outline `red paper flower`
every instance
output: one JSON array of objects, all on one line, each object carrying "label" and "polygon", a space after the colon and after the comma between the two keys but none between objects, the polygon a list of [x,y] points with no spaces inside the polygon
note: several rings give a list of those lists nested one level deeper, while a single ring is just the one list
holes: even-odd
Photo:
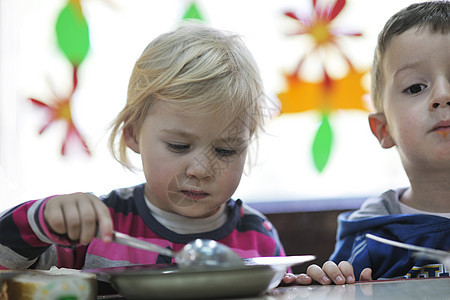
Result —
[{"label": "red paper flower", "polygon": [[[291,74],[285,74],[287,89],[277,95],[282,105],[282,113],[296,113],[311,110],[318,110],[321,115],[321,124],[316,133],[312,147],[313,160],[317,170],[322,172],[328,161],[331,151],[334,137],[332,125],[329,116],[333,110],[342,109],[356,109],[367,110],[362,98],[366,92],[361,85],[361,80],[365,73],[355,69],[350,60],[343,51],[338,42],[342,36],[361,36],[361,32],[344,32],[333,27],[332,23],[346,5],[346,0],[337,0],[320,6],[316,0],[312,0],[313,10],[309,17],[298,17],[294,12],[286,12],[285,15],[297,21],[298,29],[291,35],[309,35],[314,43],[313,48],[302,57]],[[349,72],[341,79],[333,79],[328,73],[324,61],[321,61],[323,72],[323,79],[319,82],[307,82],[300,77],[300,69],[308,56],[322,48],[328,51],[330,46],[336,49],[349,66]]]},{"label": "red paper flower", "polygon": [[[325,6],[318,5],[317,0],[312,0],[313,8],[313,12],[308,17],[299,17],[293,12],[285,12],[285,15],[298,21],[299,29],[291,35],[302,35],[306,34],[311,36],[314,41],[314,49],[309,53],[311,53],[322,47],[332,46],[336,47],[347,61],[349,64],[350,61],[340,47],[338,41],[341,36],[362,36],[362,32],[345,32],[335,28],[331,25],[335,18],[340,14],[346,3],[346,0],[337,0],[331,3],[329,1]],[[304,57],[299,63],[296,69],[298,71],[306,57]]]},{"label": "red paper flower", "polygon": [[61,150],[61,154],[64,155],[66,154],[66,148],[68,143],[72,141],[81,145],[83,150],[90,156],[90,151],[86,143],[80,134],[73,121],[71,111],[71,102],[72,96],[76,88],[77,84],[77,68],[74,68],[73,81],[73,88],[71,92],[68,97],[62,98],[56,98],[51,104],[47,104],[39,100],[32,98],[28,99],[35,105],[45,110],[47,114],[47,121],[39,131],[39,134],[41,134],[52,124],[58,121],[61,121],[67,124],[67,129],[65,138],[64,138]]}]

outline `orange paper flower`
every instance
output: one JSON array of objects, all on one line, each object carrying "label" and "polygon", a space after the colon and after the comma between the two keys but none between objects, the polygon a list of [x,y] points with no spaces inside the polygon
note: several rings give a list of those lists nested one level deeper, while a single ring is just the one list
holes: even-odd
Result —
[{"label": "orange paper flower", "polygon": [[282,104],[282,112],[287,113],[293,113],[316,109],[321,111],[325,110],[328,111],[336,109],[356,109],[367,110],[362,98],[367,92],[361,85],[362,78],[367,71],[357,71],[353,66],[350,60],[345,54],[338,42],[342,36],[361,36],[361,32],[344,32],[333,27],[332,23],[342,10],[346,4],[346,0],[337,0],[334,2],[329,2],[322,6],[318,4],[316,0],[312,0],[313,10],[309,17],[299,17],[292,12],[286,12],[285,15],[298,21],[299,29],[292,34],[297,35],[308,35],[312,37],[314,41],[314,47],[310,54],[316,51],[320,48],[325,48],[331,46],[337,49],[349,66],[349,71],[343,78],[335,80],[330,77],[324,65],[323,70],[324,75],[322,82],[307,82],[299,77],[299,72],[303,63],[307,58],[308,54],[303,56],[292,74],[285,75],[287,83],[287,90],[278,94],[278,96]]},{"label": "orange paper flower", "polygon": [[288,87],[286,91],[278,94],[282,109],[282,113],[297,113],[315,109],[327,111],[341,109],[356,109],[368,111],[367,107],[362,99],[367,92],[360,83],[367,72],[361,72],[351,68],[344,78],[333,80],[325,80],[321,82],[308,82],[301,79],[295,74],[286,74],[285,76]]},{"label": "orange paper flower", "polygon": [[[311,110],[317,110],[321,116],[321,124],[315,135],[312,147],[313,161],[317,171],[322,172],[327,164],[332,149],[334,136],[332,125],[328,116],[333,110],[342,109],[354,109],[367,110],[362,97],[367,93],[362,86],[361,81],[366,72],[357,71],[352,65],[350,60],[345,54],[338,42],[342,36],[362,36],[359,32],[350,33],[337,30],[331,24],[346,5],[346,0],[337,0],[333,2],[329,2],[325,5],[319,5],[316,0],[312,0],[313,10],[309,17],[302,18],[291,12],[286,12],[285,15],[297,21],[298,29],[293,35],[307,35],[311,37],[314,43],[313,49],[301,58],[292,74],[286,74],[287,90],[278,94],[281,103],[282,113],[296,113]],[[321,63],[323,71],[323,78],[321,82],[308,82],[300,78],[300,70],[303,64],[310,54],[314,53],[320,49],[328,50],[329,46],[335,48],[350,67],[348,72],[342,79],[332,79],[329,75],[323,61]]]}]

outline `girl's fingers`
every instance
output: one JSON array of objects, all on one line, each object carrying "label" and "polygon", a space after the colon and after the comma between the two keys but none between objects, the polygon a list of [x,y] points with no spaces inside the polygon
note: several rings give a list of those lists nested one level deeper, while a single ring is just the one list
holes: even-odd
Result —
[{"label": "girl's fingers", "polygon": [[98,229],[100,232],[102,241],[107,242],[111,242],[112,240],[112,236],[113,226],[111,216],[108,208],[103,202],[99,201],[95,201],[94,204],[95,210],[97,214]]},{"label": "girl's fingers", "polygon": [[84,244],[88,244],[95,237],[97,230],[100,230],[103,241],[108,242],[112,240],[112,231],[113,227],[110,213],[106,205],[99,199],[91,194],[79,193],[57,196],[47,201],[44,211],[44,217],[50,229],[58,234],[66,234],[69,239]]},{"label": "girl's fingers", "polygon": [[67,234],[68,238],[72,241],[78,241],[80,237],[81,229],[81,218],[78,206],[75,201],[64,201],[62,204],[62,208],[64,217],[65,225],[67,230]]},{"label": "girl's fingers", "polygon": [[[66,224],[62,207],[56,202],[56,204],[52,197],[52,199],[48,200],[44,210],[44,218],[49,229],[58,234],[66,234],[67,232]],[[50,201],[52,201],[51,205]]]},{"label": "girl's fingers", "polygon": [[79,243],[85,245],[86,245],[92,240],[95,235],[97,226],[97,214],[95,210],[95,206],[92,201],[87,201],[79,201],[77,207],[78,207],[78,211],[80,218],[79,223],[80,221],[80,226]]}]

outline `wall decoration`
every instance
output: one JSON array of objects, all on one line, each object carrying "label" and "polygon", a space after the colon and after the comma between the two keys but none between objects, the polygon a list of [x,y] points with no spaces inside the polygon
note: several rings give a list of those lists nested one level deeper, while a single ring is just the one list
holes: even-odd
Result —
[{"label": "wall decoration", "polygon": [[[130,186],[144,180],[142,172],[130,172],[117,163],[108,151],[108,129],[113,117],[121,110],[126,99],[129,76],[135,61],[150,40],[180,24],[192,6],[212,26],[240,34],[257,61],[269,100],[283,100],[283,115],[271,114],[258,138],[259,147],[252,150],[251,163],[233,198],[244,197],[246,202],[279,212],[316,210],[349,209],[362,199],[390,188],[405,186],[409,183],[395,149],[382,150],[370,131],[360,95],[367,92],[358,82],[363,76],[366,84],[369,77],[364,68],[370,65],[377,34],[390,16],[415,0],[349,0],[325,29],[335,34],[334,43],[314,49],[314,35],[307,33],[300,34],[326,4],[337,0],[318,0],[314,10],[312,0],[257,1],[218,0],[136,1],[106,0],[54,1],[23,0],[19,1],[1,1],[0,20],[2,31],[0,35],[0,142],[0,192],[7,201],[0,201],[0,211],[29,199],[38,199],[50,193],[57,194],[87,191],[100,195],[119,186]],[[76,55],[64,54],[59,45],[55,28],[59,15],[64,20],[63,8],[78,4],[86,39]],[[340,34],[339,30],[346,32],[359,29],[365,36]],[[312,153],[316,153],[316,163],[324,168],[320,173],[314,164]],[[292,10],[300,21],[283,13]],[[140,156],[130,153],[138,166]],[[281,109],[281,101],[269,106]],[[76,28],[72,38],[83,31]],[[346,55],[351,61],[351,68],[345,60]],[[331,95],[325,94],[328,83]],[[317,152],[328,149],[322,156]],[[318,141],[331,142],[325,146]],[[324,58],[323,67],[320,58]]]},{"label": "wall decoration", "polygon": [[85,141],[76,126],[72,118],[71,107],[77,87],[78,81],[78,69],[88,53],[90,46],[88,25],[83,13],[80,0],[69,0],[60,12],[56,22],[55,30],[58,46],[73,68],[72,77],[72,88],[69,94],[65,96],[60,96],[53,90],[55,97],[52,101],[46,102],[33,98],[29,98],[34,105],[45,110],[47,117],[46,122],[39,131],[41,135],[50,125],[59,121],[65,123],[67,127],[66,134],[62,143],[61,154],[66,155],[68,145],[77,144],[82,148],[84,152],[90,155],[90,151]]},{"label": "wall decoration", "polygon": [[185,20],[195,20],[204,21],[204,19],[203,15],[200,11],[196,2],[197,1],[191,1],[188,6],[186,10],[182,19]]},{"label": "wall decoration", "polygon": [[[62,156],[67,155],[67,148],[70,145],[80,147],[88,155],[92,154],[86,142],[80,133],[73,119],[71,109],[74,99],[74,95],[77,89],[78,79],[78,70],[89,51],[90,45],[88,24],[84,16],[80,0],[68,0],[66,4],[60,12],[56,21],[55,29],[57,45],[71,65],[73,70],[72,83],[72,88],[68,95],[59,95],[51,86],[54,98],[48,101],[39,100],[33,97],[28,99],[38,108],[45,111],[47,118],[44,124],[39,130],[39,134],[43,134],[49,126],[59,121],[66,125],[66,133],[62,142],[61,151]],[[194,20],[199,21],[205,21],[199,9],[196,1],[191,1],[188,6],[182,18],[184,20],[190,21]]]},{"label": "wall decoration", "polygon": [[[327,164],[332,150],[333,142],[333,127],[330,121],[330,114],[339,109],[348,109],[367,110],[362,98],[367,92],[360,83],[368,70],[360,71],[356,69],[338,41],[343,37],[358,37],[363,35],[359,32],[342,32],[331,25],[347,4],[345,0],[337,0],[321,5],[316,0],[312,0],[313,9],[310,16],[302,17],[297,16],[294,12],[289,11],[284,14],[298,23],[298,30],[292,35],[306,35],[313,39],[313,48],[302,57],[292,73],[284,75],[288,88],[278,94],[284,114],[298,113],[315,109],[320,114],[321,122],[312,144],[312,154],[315,167],[318,172],[322,172]],[[348,72],[344,77],[337,79],[331,77],[324,61],[320,61],[323,75],[321,82],[309,82],[302,78],[300,72],[306,60],[319,51],[326,51],[331,49],[337,50],[341,57],[348,66]]]}]

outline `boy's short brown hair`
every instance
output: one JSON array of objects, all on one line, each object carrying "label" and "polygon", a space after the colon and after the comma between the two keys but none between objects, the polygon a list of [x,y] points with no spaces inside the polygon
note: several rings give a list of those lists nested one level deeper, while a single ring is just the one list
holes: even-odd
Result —
[{"label": "boy's short brown hair", "polygon": [[384,75],[382,69],[382,64],[386,49],[393,37],[399,35],[412,28],[425,28],[433,32],[439,32],[446,35],[450,30],[449,13],[450,1],[433,1],[431,2],[426,2],[413,4],[401,10],[392,16],[386,23],[379,35],[377,45],[375,51],[372,69],[371,90],[372,101],[377,112],[383,112],[382,93],[384,86]]}]

